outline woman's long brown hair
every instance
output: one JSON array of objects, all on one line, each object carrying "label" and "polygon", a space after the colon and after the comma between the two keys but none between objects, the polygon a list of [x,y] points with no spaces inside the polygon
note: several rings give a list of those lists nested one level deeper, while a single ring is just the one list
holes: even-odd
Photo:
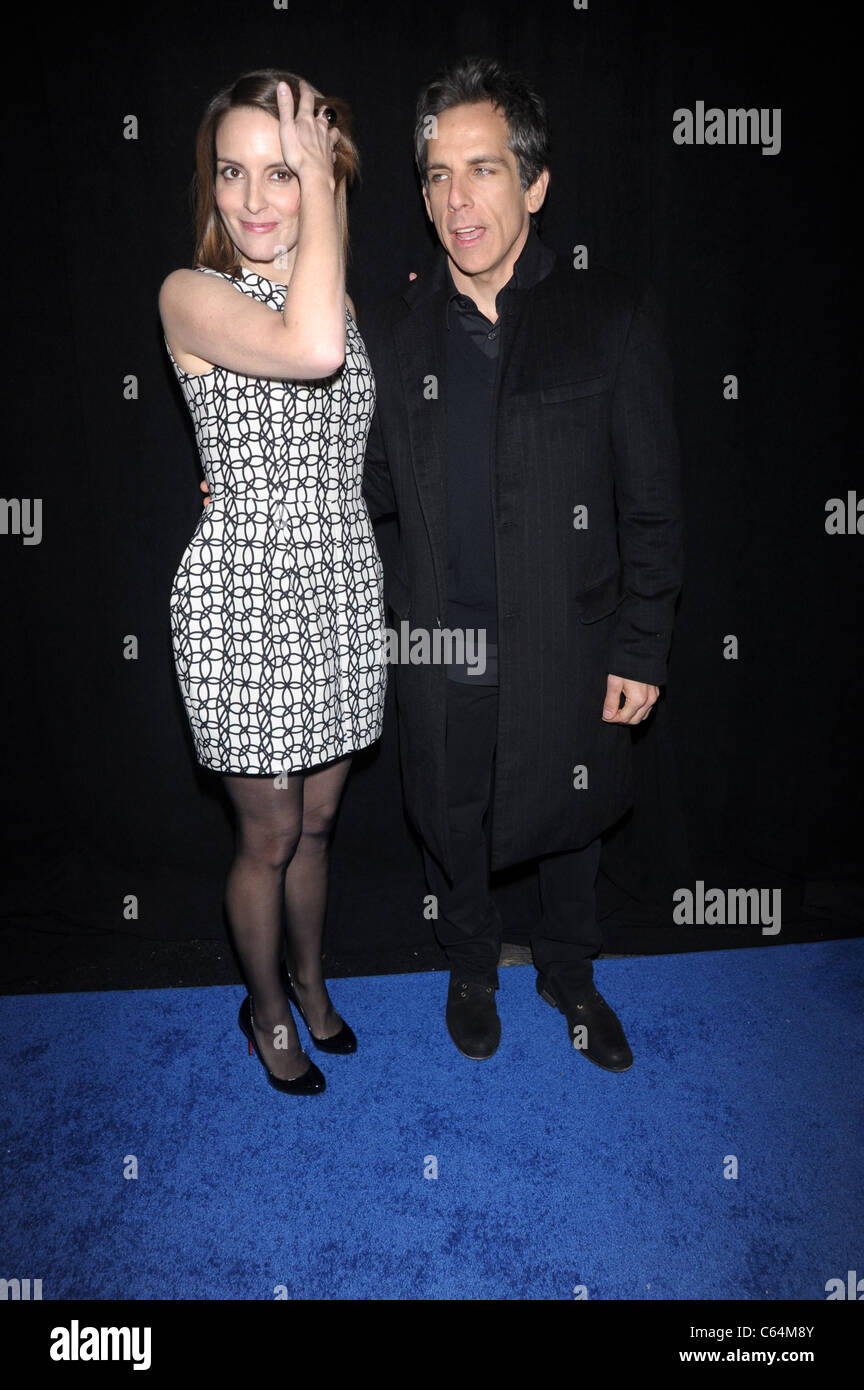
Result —
[{"label": "woman's long brown hair", "polygon": [[[220,121],[228,110],[238,107],[256,107],[279,119],[276,91],[280,80],[288,84],[294,98],[296,111],[300,96],[299,79],[296,74],[275,69],[262,69],[244,74],[233,83],[216,94],[208,105],[196,137],[196,166],[192,187],[195,216],[195,264],[236,275],[240,274],[241,264],[237,251],[225,228],[218,210],[215,193],[216,165],[216,134]],[[353,139],[353,120],[350,108],[342,99],[323,95],[316,92],[316,101],[334,108],[340,137],[335,147],[336,158],[333,169],[336,186],[334,192],[342,242],[343,256],[347,260],[349,250],[346,184],[353,181],[359,167],[359,155]]]}]

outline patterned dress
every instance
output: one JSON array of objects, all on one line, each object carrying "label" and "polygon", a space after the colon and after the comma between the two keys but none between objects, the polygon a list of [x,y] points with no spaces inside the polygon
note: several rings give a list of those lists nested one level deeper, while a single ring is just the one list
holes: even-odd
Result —
[{"label": "patterned dress", "polygon": [[[212,495],[181,558],[170,593],[170,623],[176,671],[200,764],[218,772],[261,775],[309,769],[372,744],[381,734],[386,678],[381,564],[361,488],[364,451],[375,400],[374,380],[363,340],[346,307],[346,357],[339,371],[322,380],[293,381],[238,375],[219,366],[201,376],[184,373],[165,344],[193,420],[203,471]],[[243,293],[281,312],[286,288],[242,267],[239,278],[200,267],[202,273],[219,274]]]}]

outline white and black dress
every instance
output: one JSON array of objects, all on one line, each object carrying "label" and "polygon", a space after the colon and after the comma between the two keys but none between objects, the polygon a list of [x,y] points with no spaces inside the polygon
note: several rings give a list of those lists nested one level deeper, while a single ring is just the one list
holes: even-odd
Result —
[{"label": "white and black dress", "polygon": [[[386,681],[381,563],[361,490],[364,450],[375,401],[375,385],[365,345],[346,306],[346,357],[339,371],[322,380],[294,381],[239,375],[219,366],[201,376],[184,373],[167,348],[194,424],[202,466],[212,498],[182,556],[170,593],[170,621],[176,671],[200,764],[223,773],[268,774],[309,769],[368,746],[380,737]],[[281,312],[286,288],[242,267],[239,278],[200,267],[202,273],[220,274],[239,290]]]}]

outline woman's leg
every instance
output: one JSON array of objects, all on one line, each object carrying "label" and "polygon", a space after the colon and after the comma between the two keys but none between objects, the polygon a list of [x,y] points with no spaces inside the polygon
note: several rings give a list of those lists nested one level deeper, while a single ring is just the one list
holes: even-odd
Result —
[{"label": "woman's leg", "polygon": [[342,1027],[342,1020],[330,1002],[323,975],[322,942],[328,883],[328,853],[330,833],[351,763],[350,755],[316,772],[303,775],[302,831],[295,853],[285,873],[285,898],[288,933],[289,962],[297,996],[311,1030],[318,1037],[332,1036]]},{"label": "woman's leg", "polygon": [[236,852],[226,882],[225,905],[252,1003],[255,1033],[262,1056],[272,1073],[283,1079],[295,1079],[308,1070],[309,1062],[301,1048],[290,1006],[280,982],[279,969],[282,927],[282,899],[284,874],[302,834],[303,774],[288,775],[286,787],[276,787],[272,778],[224,774],[223,780],[236,812]]}]

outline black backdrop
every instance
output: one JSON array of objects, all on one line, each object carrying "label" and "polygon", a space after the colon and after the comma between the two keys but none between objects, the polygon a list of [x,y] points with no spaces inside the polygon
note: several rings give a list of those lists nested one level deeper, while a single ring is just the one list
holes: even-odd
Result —
[{"label": "black backdrop", "polygon": [[[599,889],[609,951],[685,950],[859,933],[864,917],[857,817],[861,736],[855,617],[863,538],[825,533],[826,501],[863,487],[855,417],[858,333],[852,333],[858,237],[849,206],[859,160],[854,45],[832,9],[594,0],[582,11],[567,3],[388,4],[179,1],[94,11],[38,7],[22,45],[7,54],[5,321],[8,354],[3,497],[42,500],[41,542],[3,533],[5,867],[0,895],[7,946],[2,986],[8,990],[233,980],[220,900],[233,834],[218,779],[196,766],[171,663],[167,602],[171,579],[200,509],[194,437],[162,346],[156,298],[164,274],[192,260],[190,182],[194,134],[207,98],[226,81],[255,66],[286,66],[353,104],[363,165],[351,198],[352,257],[349,280],[362,332],[364,307],[408,277],[432,246],[412,161],[411,132],[416,89],[439,65],[474,51],[522,68],[547,98],[552,128],[552,180],[540,232],[561,255],[584,243],[591,259],[652,280],[665,308],[685,472],[687,567],[666,694],[636,746],[639,797],[634,810],[606,841]],[[419,849],[404,822],[390,698],[382,743],[356,759],[336,831],[327,943],[333,971],[418,969],[439,963],[423,913]],[[783,932],[673,927],[671,889],[703,879],[707,886],[781,888]],[[672,142],[673,111],[701,102],[722,108],[781,108],[782,146],[775,156],[752,146],[682,146]],[[532,875],[513,870],[498,885],[509,940],[522,941],[537,903]],[[739,400],[724,400],[723,378],[738,375]],[[394,537],[385,525],[378,536],[386,567]],[[739,638],[738,660],[723,657],[728,633]],[[137,117],[137,139],[123,138],[128,116]]]}]

